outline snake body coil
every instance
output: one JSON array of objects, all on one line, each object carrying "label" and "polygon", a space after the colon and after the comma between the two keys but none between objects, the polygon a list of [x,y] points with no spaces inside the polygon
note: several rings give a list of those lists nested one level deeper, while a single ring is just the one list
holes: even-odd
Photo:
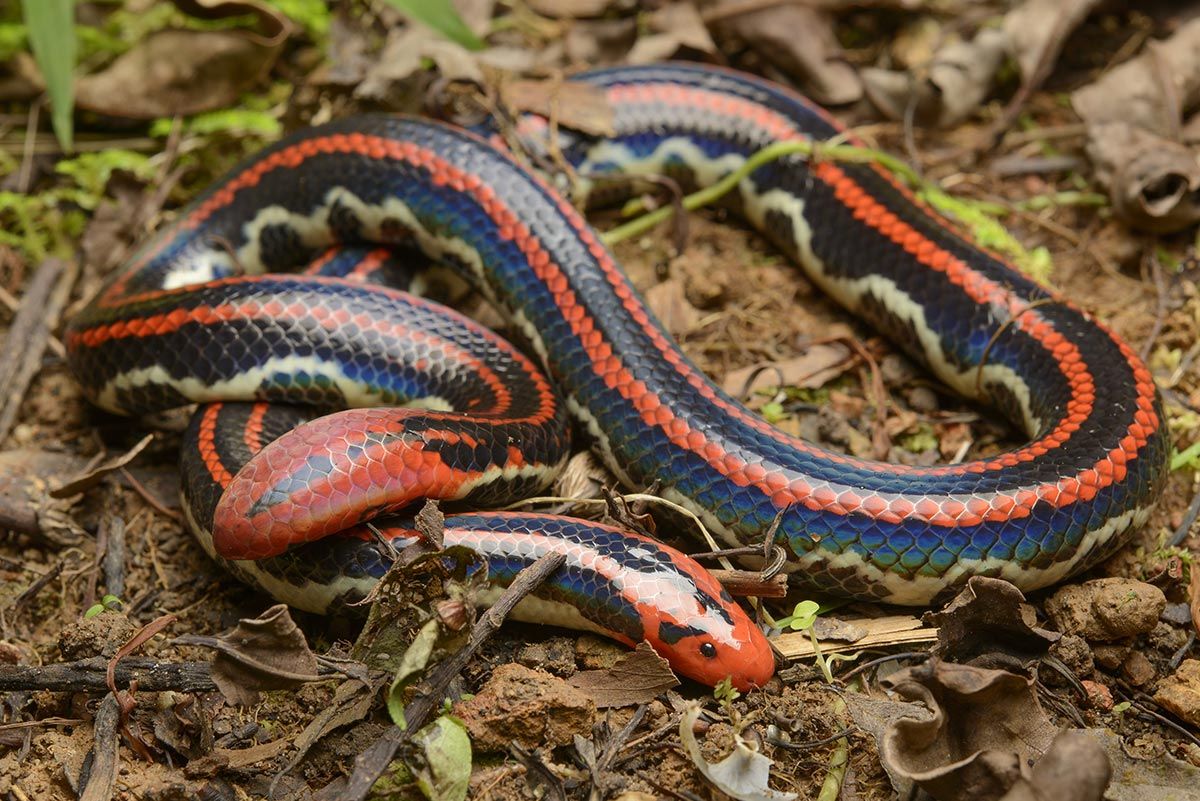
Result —
[{"label": "snake body coil", "polygon": [[[199,411],[195,468],[221,491],[191,491],[196,527],[213,526],[213,549],[230,560],[268,559],[277,564],[275,594],[290,595],[302,567],[335,564],[298,596],[323,607],[336,578],[355,571],[344,536],[334,557],[277,561],[286,549],[402,508],[420,496],[485,501],[545,486],[567,453],[567,413],[587,431],[605,462],[630,487],[659,481],[664,495],[692,510],[731,544],[755,543],[775,520],[794,575],[817,589],[867,599],[917,605],[977,574],[1000,576],[1027,590],[1049,585],[1110,555],[1129,529],[1144,522],[1164,479],[1168,439],[1152,376],[1127,344],[1074,306],[969,242],[879,168],[791,157],[763,166],[741,182],[732,205],[835,299],[888,335],[950,387],[1002,411],[1029,435],[1029,445],[984,460],[925,469],[878,463],[826,451],[783,434],[725,395],[680,352],[579,213],[532,173],[473,134],[418,118],[367,116],[305,130],[265,150],[206,193],[138,256],[71,325],[67,342],[75,374],[99,405],[129,414],[190,401],[226,400],[373,407],[417,401],[424,409],[352,409],[306,423],[266,444],[262,412],[235,411],[250,462],[239,472],[228,469],[220,406]],[[582,176],[669,174],[688,187],[710,185],[772,142],[799,138],[825,140],[842,132],[823,111],[781,87],[738,73],[683,65],[605,70],[578,77],[605,91],[615,111],[616,137],[601,141],[564,135],[560,149]],[[471,322],[450,319],[427,302],[341,277],[235,276],[238,271],[273,273],[307,263],[332,244],[410,245],[454,267],[508,317],[546,370]],[[656,644],[702,678],[713,629],[673,617]],[[674,593],[691,581],[697,589],[696,615],[741,614],[712,587],[701,591],[691,566],[674,571]],[[651,618],[654,594],[625,596],[626,613]],[[762,666],[741,676],[749,684],[764,679]],[[530,535],[533,516],[510,517]],[[531,135],[546,127],[534,118],[521,127]]]}]

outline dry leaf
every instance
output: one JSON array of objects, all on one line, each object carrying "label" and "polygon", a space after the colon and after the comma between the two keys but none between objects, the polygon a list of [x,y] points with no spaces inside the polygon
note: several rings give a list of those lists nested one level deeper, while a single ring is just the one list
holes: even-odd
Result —
[{"label": "dry leaf", "polygon": [[1165,233],[1183,229],[1200,219],[1200,166],[1191,150],[1183,145],[1122,122],[1110,122],[1089,127],[1088,155],[1093,164],[1097,180],[1107,185],[1115,213],[1126,224],[1146,231]]},{"label": "dry leaf", "polygon": [[317,673],[316,657],[310,649],[303,634],[291,618],[287,606],[280,604],[269,608],[259,619],[242,619],[234,629],[217,637],[188,635],[177,638],[178,642],[208,647],[219,651],[212,664],[212,680],[231,704],[250,705],[258,702],[260,691],[291,688],[310,681],[321,680]]},{"label": "dry leaf", "polygon": [[154,439],[154,433],[146,435],[127,452],[118,456],[110,458],[81,475],[71,479],[48,494],[53,498],[67,498],[81,493],[97,484],[108,474],[118,470],[127,465],[143,451]]},{"label": "dry leaf", "polygon": [[678,338],[695,330],[701,319],[701,313],[687,300],[683,281],[678,278],[671,278],[649,287],[644,294],[647,303],[654,315],[671,334]]},{"label": "dry leaf", "polygon": [[102,72],[80,78],[76,85],[76,102],[79,107],[117,117],[148,119],[195,113],[231,105],[270,71],[294,27],[287,17],[267,5],[250,0],[175,0],[175,5],[187,14],[212,20],[252,15],[257,23],[254,29],[202,30],[164,30],[153,33],[118,58]]},{"label": "dry leaf", "polygon": [[840,375],[853,364],[850,349],[840,342],[811,344],[800,356],[778,362],[766,362],[735,370],[727,374],[723,382],[725,391],[736,397],[747,397],[757,392],[787,386],[809,388],[818,388]]},{"label": "dry leaf", "polygon": [[702,710],[698,704],[687,709],[681,717],[679,727],[679,735],[686,754],[703,777],[718,790],[740,801],[792,801],[798,797],[795,793],[777,791],[769,787],[768,782],[772,761],[747,743],[738,733],[734,733],[734,749],[728,756],[716,763],[710,763],[704,758],[694,733],[695,725]]},{"label": "dry leaf", "polygon": [[1096,81],[1073,92],[1071,102],[1077,113],[1090,125],[1119,121],[1173,140],[1178,140],[1182,111],[1200,102],[1200,16],[1184,24],[1169,39],[1149,43],[1142,54],[1102,74]]},{"label": "dry leaf", "polygon": [[717,29],[742,39],[764,59],[797,81],[812,98],[821,103],[837,105],[855,102],[862,96],[862,84],[855,69],[845,61],[832,28],[832,17],[825,11],[801,5],[774,5],[773,6],[724,18],[715,24]]},{"label": "dry leaf", "polygon": [[717,49],[695,5],[690,2],[680,2],[662,7],[647,16],[646,23],[651,33],[638,39],[626,57],[629,64],[644,64],[669,59],[685,48],[711,55],[716,53]]},{"label": "dry leaf", "polygon": [[989,670],[934,659],[923,665],[902,670],[883,681],[904,699],[918,701],[934,712],[930,718],[897,718],[885,728],[880,743],[880,757],[889,773],[916,783],[938,801],[992,801],[1000,798],[1023,776],[1027,776],[1028,765],[1047,751],[1056,731],[1038,703],[1032,680],[1005,671]]},{"label": "dry leaf", "polygon": [[405,27],[392,29],[382,52],[378,55],[354,93],[355,97],[373,100],[384,100],[397,85],[424,69],[424,60],[429,59],[435,64],[442,78],[448,81],[463,81],[483,85],[484,77],[474,55],[461,46],[435,34],[427,28],[417,24],[411,24]]},{"label": "dry leaf", "polygon": [[918,122],[940,126],[951,126],[965,119],[979,107],[990,92],[995,74],[1007,55],[1008,37],[1001,31],[985,27],[971,42],[953,41],[938,51],[930,63],[913,73],[871,68],[862,70],[862,78],[867,95],[873,104],[891,119],[904,119],[911,113]]},{"label": "dry leaf", "polygon": [[501,88],[505,104],[515,112],[527,112],[554,119],[562,126],[593,136],[615,136],[614,113],[603,88],[579,82],[550,80],[518,80],[506,84]]},{"label": "dry leaf", "polygon": [[649,702],[665,691],[680,684],[665,658],[660,655],[644,640],[634,651],[628,653],[610,668],[580,672],[569,678],[568,683],[580,690],[594,701],[597,708],[628,706]]},{"label": "dry leaf", "polygon": [[1025,665],[1039,660],[1062,635],[1036,626],[1036,611],[1026,603],[1023,594],[1011,583],[998,579],[977,576],[971,578],[958,596],[938,612],[926,613],[923,618],[925,624],[938,627],[938,643],[933,652],[935,656],[945,660],[982,666],[995,666],[1014,662]]},{"label": "dry leaf", "polygon": [[1010,42],[1010,51],[1020,67],[1023,80],[1030,81],[1040,65],[1055,62],[1069,36],[1098,4],[1100,0],[1028,0],[1005,15],[1002,27]]}]

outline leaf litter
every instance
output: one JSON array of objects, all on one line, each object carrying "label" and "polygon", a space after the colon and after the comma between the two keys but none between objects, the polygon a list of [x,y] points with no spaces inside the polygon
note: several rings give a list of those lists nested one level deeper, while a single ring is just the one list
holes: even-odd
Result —
[{"label": "leaf litter", "polygon": [[[608,111],[568,80],[570,66],[683,56],[725,62],[789,81],[828,103],[857,99],[870,68],[907,69],[906,83],[943,87],[929,115],[953,126],[936,133],[906,121],[910,97],[893,101],[894,124],[872,112],[839,110],[871,141],[917,162],[959,220],[979,233],[1000,218],[1037,257],[1026,260],[1149,353],[1166,389],[1183,465],[1145,534],[1107,569],[1157,589],[1171,605],[1196,608],[1197,581],[1179,544],[1191,534],[1184,510],[1195,492],[1187,452],[1200,438],[1200,387],[1194,344],[1200,318],[1190,239],[1143,239],[1122,225],[1189,218],[1193,67],[1186,58],[1187,21],[1090,10],[1090,4],[987,3],[1004,28],[1027,39],[1010,51],[1020,83],[967,57],[945,58],[945,49],[993,35],[924,4],[893,3],[883,12],[859,4],[663,3],[640,15],[629,2],[593,2],[460,5],[464,24],[485,49],[417,27],[384,3],[316,11],[307,3],[205,3],[240,14],[212,27],[176,14],[173,32],[151,19],[121,52],[105,54],[81,72],[106,91],[104,115],[163,117],[210,108],[214,115],[159,121],[133,144],[155,160],[111,180],[87,162],[59,174],[48,132],[5,127],[0,159],[34,191],[0,196],[7,245],[23,260],[48,252],[67,253],[94,208],[123,213],[88,249],[76,297],[93,290],[124,249],[235,159],[286,127],[370,108],[421,112],[433,94],[456,107],[474,94],[488,103],[555,114],[563,126],[602,133]],[[1058,617],[1044,595],[1017,601],[1008,587],[972,585],[975,595],[921,621],[865,605],[819,612],[813,625],[819,651],[846,686],[835,694],[807,665],[815,645],[803,631],[781,679],[747,697],[711,699],[685,735],[679,724],[702,689],[675,683],[647,653],[604,647],[605,665],[577,670],[598,655],[582,644],[562,657],[564,679],[539,671],[505,674],[525,642],[548,636],[532,627],[510,627],[485,645],[447,690],[469,719],[464,730],[448,715],[431,715],[386,781],[434,797],[524,797],[528,783],[565,796],[593,787],[605,797],[706,792],[712,766],[736,793],[817,797],[830,785],[847,798],[890,798],[893,779],[994,790],[1006,798],[1097,798],[1160,798],[1196,779],[1185,760],[1200,761],[1193,720],[1196,622],[1151,605],[1140,617],[1086,589]],[[619,244],[620,258],[695,360],[779,427],[841,451],[923,465],[986,456],[1013,442],[1011,429],[955,399],[839,311],[757,239],[725,224],[719,211],[688,215],[686,237],[658,230]],[[245,709],[210,694],[160,693],[156,716],[146,692],[132,715],[151,752],[188,762],[184,774],[130,761],[120,745],[105,781],[156,782],[183,792],[233,784],[242,793],[307,798],[340,774],[391,725],[383,698],[404,709],[434,662],[463,638],[470,600],[418,569],[376,606],[351,661],[293,690],[257,689],[263,674],[311,678],[357,634],[352,624],[301,617],[255,647],[236,636],[216,671],[243,691],[259,691],[255,728],[244,724]],[[129,522],[128,618],[142,624],[168,608],[180,616],[174,631],[219,632],[265,608],[264,600],[232,584],[166,516],[116,476],[169,464],[178,426],[165,417],[155,441],[136,450],[142,431],[88,413],[66,380],[59,421],[37,427],[32,396],[9,444],[63,451],[72,458],[39,478],[44,490],[85,474],[89,457],[126,452],[129,461],[54,513],[81,532],[95,530],[102,498]],[[43,634],[82,612],[86,553],[22,536],[0,542],[0,636],[18,661],[56,662]],[[71,710],[65,697],[6,697],[2,720],[36,724],[29,743],[46,755],[16,786],[38,798],[64,770],[76,785],[94,731],[110,749],[119,719],[105,710],[68,736],[41,722]],[[1149,65],[1149,78],[1121,79],[1147,92],[1149,116],[1124,114],[1153,145],[1117,144],[1106,157],[1082,130],[1053,91],[1117,93],[1120,75]],[[559,709],[574,723],[559,733],[526,724],[527,748],[506,749],[523,714]],[[158,41],[178,44],[175,73],[133,68]],[[86,116],[79,133],[83,147],[99,147],[126,134]],[[612,480],[590,467],[570,493],[596,497]],[[154,187],[173,174],[144,210],[123,217],[147,179]],[[191,644],[146,643],[173,659],[205,654]],[[0,271],[1,289],[19,303],[25,273]],[[1090,625],[1136,621],[1112,639],[1095,639]],[[18,472],[54,453],[8,451]],[[464,731],[497,754],[485,759],[464,749]],[[188,84],[179,76],[213,64],[213,80]],[[1074,201],[1095,197],[1093,175],[1109,198],[1100,210]],[[1160,152],[1162,163],[1123,163],[1140,149]],[[936,660],[906,668],[934,637]],[[1079,63],[1096,45],[1113,64]],[[0,748],[0,777],[21,752]],[[288,28],[272,50],[271,19]],[[1051,627],[1068,634],[1050,647]],[[1161,81],[1164,63],[1179,85]],[[62,369],[48,357],[43,374]]]}]

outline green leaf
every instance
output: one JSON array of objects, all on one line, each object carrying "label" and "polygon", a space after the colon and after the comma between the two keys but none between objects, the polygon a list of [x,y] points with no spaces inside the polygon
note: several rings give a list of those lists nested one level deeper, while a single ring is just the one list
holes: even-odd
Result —
[{"label": "green leaf", "polygon": [[472,758],[471,742],[463,724],[451,716],[443,715],[419,731],[413,742],[419,748],[418,757],[407,762],[421,792],[431,801],[463,801],[467,796],[471,772]]},{"label": "green leaf", "polygon": [[424,671],[429,662],[439,637],[439,627],[437,619],[432,619],[422,626],[413,641],[405,651],[388,692],[386,703],[388,711],[395,725],[403,729],[407,727],[404,705],[403,690]]},{"label": "green leaf", "polygon": [[447,38],[469,50],[476,51],[483,50],[487,45],[469,29],[450,0],[386,0],[390,4],[414,20],[435,30]]},{"label": "green leaf", "polygon": [[781,628],[786,627],[798,631],[802,631],[811,628],[820,612],[820,606],[817,602],[810,600],[804,600],[795,605],[792,616],[778,622]]},{"label": "green leaf", "polygon": [[46,84],[51,104],[53,128],[63,149],[70,151],[73,145],[73,72],[76,56],[76,38],[73,24],[74,0],[24,0],[23,9],[31,48]]},{"label": "green leaf", "polygon": [[1173,471],[1182,469],[1188,467],[1195,469],[1200,469],[1200,440],[1182,451],[1176,451],[1172,456],[1169,468]]}]

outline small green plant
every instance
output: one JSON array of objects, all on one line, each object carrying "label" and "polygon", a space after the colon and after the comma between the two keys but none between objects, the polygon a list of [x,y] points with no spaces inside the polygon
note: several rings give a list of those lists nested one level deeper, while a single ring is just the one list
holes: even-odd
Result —
[{"label": "small green plant", "polygon": [[84,612],[83,619],[89,619],[95,617],[105,611],[110,610],[119,610],[122,604],[121,600],[116,595],[105,594],[99,602],[95,603]]},{"label": "small green plant", "polygon": [[821,611],[820,603],[810,600],[804,600],[796,604],[791,615],[777,621],[776,625],[781,628],[785,628],[797,631],[808,631],[811,640],[817,665],[828,683],[833,683],[833,678],[829,663],[822,651],[814,629],[816,621]]},{"label": "small green plant", "polygon": [[730,677],[725,677],[713,688],[713,696],[724,707],[729,705],[741,697],[741,693],[732,684]]}]

